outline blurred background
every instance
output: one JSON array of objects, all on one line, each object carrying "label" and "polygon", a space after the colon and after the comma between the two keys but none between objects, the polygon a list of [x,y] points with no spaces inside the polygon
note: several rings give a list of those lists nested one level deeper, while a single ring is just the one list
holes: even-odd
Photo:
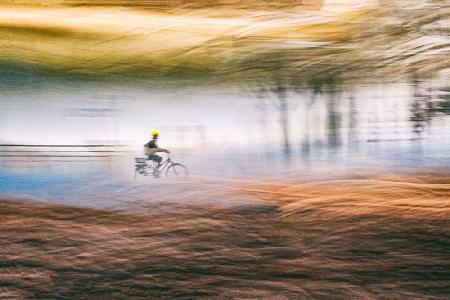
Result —
[{"label": "blurred background", "polygon": [[353,170],[447,170],[450,162],[450,24],[448,18],[450,7],[448,1],[352,1],[346,0],[314,1],[163,1],[101,0],[89,1],[67,0],[5,0],[0,6],[0,193],[29,196],[56,201],[84,199],[88,202],[106,191],[113,192],[143,182],[134,180],[134,157],[143,156],[143,146],[150,138],[150,130],[160,129],[160,146],[172,150],[174,160],[187,164],[193,178],[282,178],[286,176],[335,176]]}]

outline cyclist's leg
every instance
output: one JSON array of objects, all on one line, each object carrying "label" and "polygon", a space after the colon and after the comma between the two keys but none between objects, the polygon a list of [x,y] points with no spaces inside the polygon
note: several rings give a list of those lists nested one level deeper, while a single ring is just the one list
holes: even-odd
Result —
[{"label": "cyclist's leg", "polygon": [[157,164],[156,170],[157,169],[159,169],[162,159],[163,158],[157,155],[153,154],[154,155],[150,155],[149,154],[148,159],[156,162]]}]

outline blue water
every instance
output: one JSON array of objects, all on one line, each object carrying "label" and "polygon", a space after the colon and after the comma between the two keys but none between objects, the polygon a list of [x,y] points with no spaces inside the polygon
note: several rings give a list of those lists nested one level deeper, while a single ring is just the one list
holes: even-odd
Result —
[{"label": "blue water", "polygon": [[[147,184],[149,193],[163,184],[169,191],[175,186],[164,183],[164,179],[134,178],[133,157],[142,155],[142,146],[149,138],[150,129],[161,130],[160,146],[171,149],[175,160],[188,166],[191,180],[198,181],[228,179],[279,179],[285,177],[336,177],[353,172],[389,172],[448,171],[450,164],[450,115],[444,111],[427,111],[429,105],[440,105],[440,98],[429,103],[422,103],[425,98],[416,96],[408,84],[354,88],[348,92],[333,97],[318,94],[313,102],[309,101],[310,93],[288,95],[289,111],[282,112],[273,100],[263,99],[244,93],[212,89],[197,89],[155,90],[90,84],[75,86],[49,82],[46,86],[21,89],[11,86],[0,100],[0,129],[1,135],[0,156],[0,195],[27,197],[48,201],[93,206],[99,202],[106,203],[111,199],[121,201],[136,188]],[[45,147],[5,146],[5,144],[36,145],[79,145],[79,147]],[[83,147],[83,145],[121,145],[118,147]],[[287,121],[281,122],[284,113]]]}]

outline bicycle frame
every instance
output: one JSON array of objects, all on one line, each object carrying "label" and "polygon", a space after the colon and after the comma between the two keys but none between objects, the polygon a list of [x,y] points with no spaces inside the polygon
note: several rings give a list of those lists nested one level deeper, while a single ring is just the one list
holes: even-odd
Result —
[{"label": "bicycle frame", "polygon": [[159,167],[157,171],[160,173],[162,173],[170,164],[172,162],[170,157],[168,157],[164,162],[160,164],[160,169]]},{"label": "bicycle frame", "polygon": [[[185,178],[187,175],[187,170],[184,165],[173,162],[169,153],[166,159],[161,163],[160,162],[158,169],[156,169],[156,164],[153,160],[149,160],[146,158],[135,158],[136,163],[135,166],[135,178],[137,173],[145,176],[152,175],[157,178],[159,177],[161,173],[166,172],[166,175],[169,176],[167,172],[173,166],[180,165],[184,169],[181,174],[184,174]],[[178,175],[177,171],[174,168],[175,176]]]},{"label": "bicycle frame", "polygon": [[[160,163],[160,164],[159,168],[155,170],[157,174],[161,174],[163,172],[173,163],[170,157],[170,154],[168,154],[167,158],[164,162]],[[146,164],[148,165],[147,161]]]}]

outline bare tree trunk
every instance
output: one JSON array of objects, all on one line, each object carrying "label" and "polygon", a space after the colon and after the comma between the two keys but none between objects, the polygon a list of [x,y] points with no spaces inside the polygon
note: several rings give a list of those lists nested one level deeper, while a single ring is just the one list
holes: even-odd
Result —
[{"label": "bare tree trunk", "polygon": [[328,118],[328,146],[334,149],[338,148],[341,144],[340,128],[341,126],[341,117],[340,113],[336,109],[336,93],[332,90],[330,93],[327,107],[328,115],[327,120]]},{"label": "bare tree trunk", "polygon": [[284,145],[284,153],[289,155],[290,151],[289,130],[289,125],[288,108],[287,101],[285,100],[281,103],[282,109],[281,107],[281,112],[280,121],[282,126]]},{"label": "bare tree trunk", "polygon": [[289,107],[287,99],[287,94],[286,87],[282,83],[278,82],[276,89],[276,93],[278,97],[278,106],[280,113],[280,121],[283,137],[283,151],[286,157],[290,155],[290,151],[289,128]]}]

